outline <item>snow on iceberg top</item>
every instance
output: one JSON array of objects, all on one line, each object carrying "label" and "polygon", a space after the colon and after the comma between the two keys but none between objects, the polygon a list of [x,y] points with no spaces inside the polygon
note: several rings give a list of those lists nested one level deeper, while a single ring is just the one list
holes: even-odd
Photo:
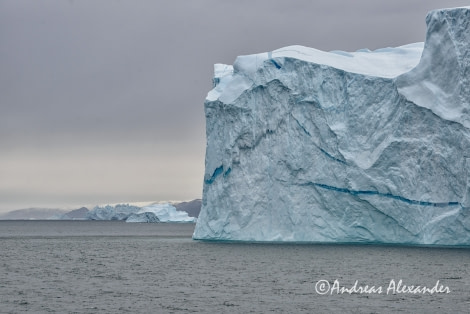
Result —
[{"label": "snow on iceberg top", "polygon": [[285,57],[294,58],[305,61],[329,66],[349,72],[371,76],[390,78],[395,77],[410,70],[418,64],[425,43],[416,43],[394,48],[385,48],[372,51],[366,49],[362,49],[355,52],[334,51],[326,52],[312,48],[300,46],[291,46],[278,49],[268,54],[269,59],[280,57]]},{"label": "snow on iceberg top", "polygon": [[[312,48],[301,46],[290,46],[278,49],[271,52],[262,53],[237,57],[233,66],[222,64],[216,64],[214,67],[214,82],[215,88],[207,95],[207,100],[213,101],[225,94],[225,97],[220,101],[230,102],[240,95],[242,91],[250,87],[252,82],[244,78],[247,76],[251,78],[266,60],[275,60],[279,58],[292,58],[312,63],[328,66],[349,72],[354,73],[371,76],[387,78],[394,78],[413,69],[419,62],[424,47],[424,43],[415,43],[393,48],[385,48],[372,51],[364,49],[353,52],[336,51],[326,52]],[[228,91],[224,89],[230,81],[230,87]],[[242,75],[237,77],[236,73],[241,73]]]},{"label": "snow on iceberg top", "polygon": [[393,48],[387,48],[370,51],[365,49],[350,53],[341,51],[326,52],[302,46],[289,46],[269,52],[237,57],[233,66],[219,64],[215,65],[214,87],[208,94],[206,100],[210,102],[218,100],[227,104],[233,103],[243,92],[255,86],[264,84],[263,72],[258,70],[264,67],[276,67],[279,71],[277,78],[286,74],[285,79],[289,80],[289,74],[282,69],[286,59],[293,59],[338,69],[350,73],[375,77],[394,79],[400,94],[416,105],[429,109],[441,118],[459,123],[470,130],[470,76],[468,75],[470,66],[470,6],[456,8],[433,10],[426,16],[427,31],[425,43],[416,43]]}]

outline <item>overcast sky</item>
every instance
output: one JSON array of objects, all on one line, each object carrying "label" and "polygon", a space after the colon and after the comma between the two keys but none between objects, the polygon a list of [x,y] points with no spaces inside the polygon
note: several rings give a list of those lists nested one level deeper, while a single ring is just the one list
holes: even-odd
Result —
[{"label": "overcast sky", "polygon": [[204,98],[210,89],[214,62],[232,64],[237,55],[269,51],[288,45],[298,44],[324,50],[340,50],[353,51],[363,48],[374,49],[425,41],[425,15],[431,9],[468,5],[468,1],[436,0],[396,0],[392,1],[356,0],[279,1],[275,0],[186,0],[113,1],[71,0],[0,0],[0,212],[27,207],[53,207],[73,208],[77,206],[120,202],[182,200],[202,197],[205,144]]}]

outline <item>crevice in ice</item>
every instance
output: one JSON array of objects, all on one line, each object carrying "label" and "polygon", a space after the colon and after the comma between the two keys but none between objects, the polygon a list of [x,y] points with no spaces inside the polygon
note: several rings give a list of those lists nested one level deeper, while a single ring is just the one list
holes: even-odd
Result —
[{"label": "crevice in ice", "polygon": [[[339,162],[343,164],[347,164],[346,162],[333,156],[323,149],[318,145],[314,143],[311,143],[325,155],[329,158],[337,162]],[[312,137],[309,131],[298,121],[299,120],[292,115],[290,116],[295,120],[297,124],[304,132],[304,133],[310,137]]]},{"label": "crevice in ice", "polygon": [[310,137],[311,137],[310,131],[309,133],[304,126],[291,114],[292,118],[296,121],[298,126],[304,131],[304,133]]},{"label": "crevice in ice", "polygon": [[213,87],[214,88],[220,83],[220,79],[219,77],[215,77],[212,79]]},{"label": "crevice in ice", "polygon": [[281,69],[281,65],[277,63],[274,59],[270,59],[270,61],[277,69]]},{"label": "crevice in ice", "polygon": [[335,161],[343,164],[348,164],[345,161],[338,159],[331,155],[327,152],[321,148],[316,145],[315,145],[318,149],[328,157],[331,159]]},{"label": "crevice in ice", "polygon": [[369,201],[364,199],[360,199],[361,202],[366,203],[367,203],[368,206],[388,219],[392,220],[396,225],[397,226],[410,234],[415,236],[416,235],[420,232],[414,232],[405,226],[399,221],[394,217],[388,214],[382,210],[380,209]]},{"label": "crevice in ice", "polygon": [[307,182],[300,185],[307,186],[313,186],[321,188],[338,192],[350,194],[355,196],[358,195],[374,195],[382,197],[385,197],[398,200],[406,203],[414,205],[427,206],[440,207],[455,206],[462,205],[458,202],[451,201],[449,202],[435,202],[421,201],[409,199],[399,195],[395,195],[390,193],[382,193],[377,191],[369,190],[353,190],[345,188],[341,188],[319,183],[311,182]]},{"label": "crevice in ice", "polygon": [[211,177],[210,178],[205,180],[205,183],[208,184],[212,184],[215,180],[223,171],[223,167],[222,165],[215,169]]},{"label": "crevice in ice", "polygon": [[205,183],[208,184],[212,184],[216,179],[219,175],[223,173],[223,177],[225,178],[226,177],[230,174],[232,170],[230,167],[224,172],[224,170],[223,165],[222,165],[215,169],[211,177],[210,178],[205,180]]}]

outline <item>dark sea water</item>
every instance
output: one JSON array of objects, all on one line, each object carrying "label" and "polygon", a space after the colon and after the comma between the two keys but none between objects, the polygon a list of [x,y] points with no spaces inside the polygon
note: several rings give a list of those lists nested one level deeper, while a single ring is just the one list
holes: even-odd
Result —
[{"label": "dark sea water", "polygon": [[[385,246],[209,243],[191,240],[194,224],[133,224],[115,221],[0,221],[0,313],[335,313],[470,313],[470,249]],[[430,289],[436,285],[449,288],[450,293],[412,293],[397,287],[400,279],[403,285],[425,286]],[[322,289],[329,285],[330,289],[325,295]],[[354,293],[341,292],[340,286]]]}]

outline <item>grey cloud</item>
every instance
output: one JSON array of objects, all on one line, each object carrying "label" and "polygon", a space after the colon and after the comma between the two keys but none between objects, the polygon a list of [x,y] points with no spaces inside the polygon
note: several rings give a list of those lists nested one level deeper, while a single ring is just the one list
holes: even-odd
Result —
[{"label": "grey cloud", "polygon": [[[150,145],[165,150],[171,145],[179,147],[173,153],[185,157],[189,164],[203,164],[205,126],[203,108],[204,97],[211,87],[213,63],[232,63],[237,55],[268,51],[288,45],[298,44],[325,50],[355,50],[366,47],[372,49],[405,44],[424,40],[425,13],[434,8],[466,5],[466,1],[419,1],[401,0],[384,2],[371,0],[269,1],[169,0],[153,1],[62,1],[6,0],[0,2],[0,157],[5,161],[17,160],[30,165],[45,151],[68,151],[70,147],[78,147],[87,152],[102,146],[115,148],[100,151],[100,160],[112,159],[115,149],[140,149],[149,154],[156,152],[146,150]],[[171,191],[162,182],[152,195],[152,186],[145,192],[148,198],[179,195],[183,198],[196,197],[195,193]],[[40,179],[16,172],[25,181],[17,180],[16,190],[24,189],[24,199],[30,195],[33,202],[38,192],[28,182]],[[115,193],[123,193],[124,188],[115,186],[116,176],[108,173],[108,179],[103,181],[103,202]],[[62,161],[78,163],[87,158],[84,154],[64,154]],[[150,166],[159,167],[170,159],[158,155],[148,160]],[[173,179],[186,180],[188,175],[173,164]],[[71,195],[90,195],[85,183],[82,188],[74,186]],[[62,159],[55,159],[41,165],[53,172],[61,172],[54,164]],[[129,182],[127,196],[144,197]],[[191,178],[190,182],[200,182],[192,191],[202,190],[202,178]],[[8,185],[0,166],[0,189]],[[63,184],[60,179],[50,181],[50,189]],[[202,165],[196,173],[202,176]],[[4,173],[14,174],[3,167]]]}]

